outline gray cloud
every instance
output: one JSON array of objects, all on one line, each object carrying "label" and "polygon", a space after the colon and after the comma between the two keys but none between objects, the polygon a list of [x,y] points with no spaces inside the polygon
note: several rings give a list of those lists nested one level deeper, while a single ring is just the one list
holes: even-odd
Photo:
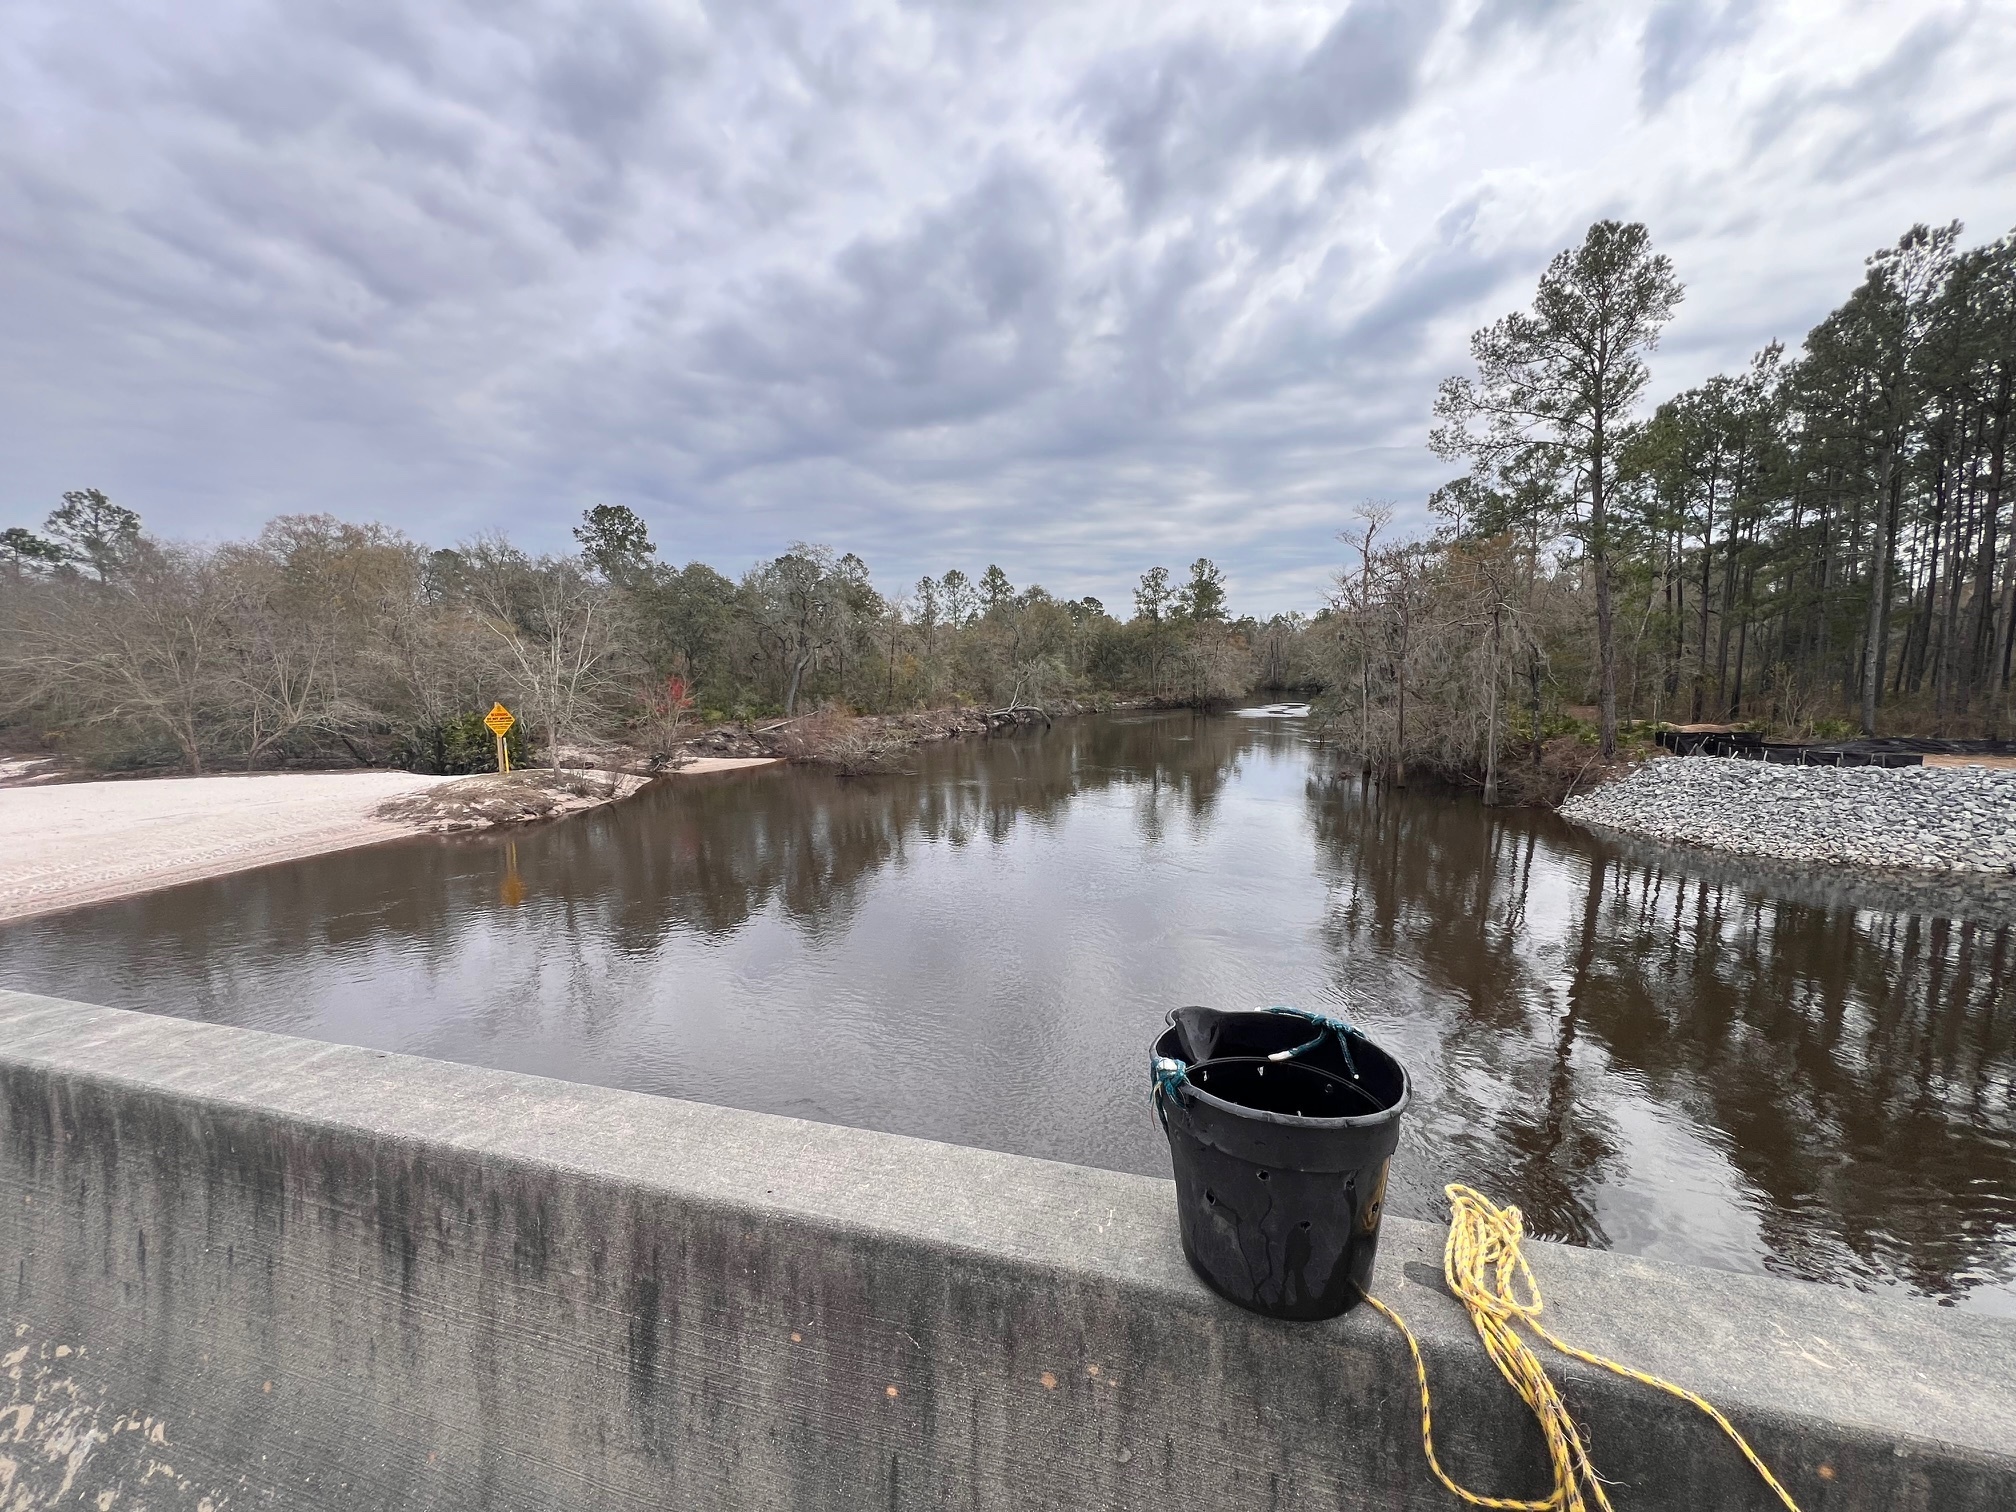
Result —
[{"label": "gray cloud", "polygon": [[1139,217],[1151,217],[1174,200],[1211,194],[1252,155],[1332,154],[1362,133],[1399,116],[1416,96],[1423,55],[1440,28],[1444,7],[1436,0],[1357,0],[1306,52],[1277,46],[1230,47],[1201,34],[1120,55],[1095,70],[1080,92],[1079,105],[1094,128]]},{"label": "gray cloud", "polygon": [[1722,0],[1714,5],[1702,0],[1663,0],[1644,24],[1641,43],[1640,96],[1645,109],[1655,113],[1696,78],[1719,52],[1739,45],[1751,35],[1760,20],[1757,0]]},{"label": "gray cloud", "polygon": [[862,237],[843,247],[817,277],[782,279],[702,336],[711,370],[729,383],[800,394],[855,428],[911,428],[973,420],[1024,399],[1053,378],[1064,354],[1064,248],[1060,217],[1045,184],[1027,171],[1002,166],[969,191],[893,236]]},{"label": "gray cloud", "polygon": [[1545,31],[1582,7],[1583,0],[1482,0],[1473,13],[1467,29],[1472,39],[1488,43],[1508,33]]},{"label": "gray cloud", "polygon": [[[1712,288],[1718,267],[1748,259],[1805,314],[1844,295],[1862,254],[1913,220],[1981,215],[2013,146],[2007,125],[1981,122],[1995,40],[1963,9],[1842,42],[1766,1],[1614,12],[1544,0],[1341,0],[1315,18],[1294,7],[839,5],[802,0],[497,0],[416,7],[387,0],[16,0],[0,18],[0,523],[34,522],[66,487],[104,486],[168,532],[216,538],[288,509],[381,518],[434,541],[493,526],[555,548],[582,507],[603,499],[637,506],[671,554],[735,567],[799,537],[860,549],[888,582],[999,559],[1015,578],[1118,601],[1141,568],[1211,554],[1228,565],[1239,607],[1315,606],[1353,502],[1386,495],[1414,508],[1445,471],[1423,447],[1433,383],[1463,365],[1466,332],[1521,300],[1548,255],[1605,212],[1647,217],[1690,277],[1706,278],[1667,351],[1712,367],[1799,325]],[[1735,95],[1717,136],[1678,119],[1711,88]],[[1855,197],[1829,206],[1825,176],[1859,164]],[[1637,89],[1638,119],[1616,114],[1609,80]]]},{"label": "gray cloud", "polygon": [[1750,134],[1753,150],[1767,150],[1798,131],[1825,134],[1825,143],[1814,159],[1814,170],[1836,178],[1922,148],[1932,137],[1966,125],[1948,120],[1943,130],[1922,119],[1935,98],[1928,86],[1967,30],[1962,17],[1932,14],[1916,21],[1889,49],[1844,80],[1820,82],[1787,81],[1754,113]]}]

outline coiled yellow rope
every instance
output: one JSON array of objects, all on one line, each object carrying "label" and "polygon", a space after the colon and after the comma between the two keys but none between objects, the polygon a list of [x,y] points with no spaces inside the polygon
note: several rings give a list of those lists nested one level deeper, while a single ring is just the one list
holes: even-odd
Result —
[{"label": "coiled yellow rope", "polygon": [[1672,1383],[1565,1343],[1539,1322],[1543,1304],[1540,1289],[1522,1253],[1523,1218],[1517,1206],[1499,1207],[1466,1185],[1452,1184],[1444,1189],[1453,1209],[1444,1255],[1444,1277],[1451,1292],[1463,1303],[1493,1363],[1531,1409],[1546,1439],[1554,1482],[1553,1494],[1539,1501],[1483,1496],[1458,1484],[1440,1465],[1433,1447],[1430,1390],[1422,1355],[1414,1335],[1396,1311],[1367,1293],[1365,1299],[1401,1331],[1412,1355],[1421,1392],[1423,1448],[1431,1471],[1446,1488],[1470,1505],[1521,1512],[1611,1512],[1611,1505],[1572,1417],[1541,1362],[1518,1330],[1521,1324],[1560,1352],[1668,1393],[1699,1408],[1728,1435],[1789,1512],[1799,1512],[1797,1504],[1730,1421],[1703,1398]]}]

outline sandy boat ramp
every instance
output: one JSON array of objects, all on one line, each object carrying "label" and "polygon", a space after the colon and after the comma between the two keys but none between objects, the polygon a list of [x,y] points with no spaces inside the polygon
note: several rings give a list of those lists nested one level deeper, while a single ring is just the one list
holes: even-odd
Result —
[{"label": "sandy boat ramp", "polygon": [[[287,773],[38,784],[0,787],[0,922],[110,900],[239,871],[414,835],[427,826],[378,814],[385,804],[424,797],[457,779],[372,770],[328,773]],[[681,776],[768,763],[758,759],[715,759],[691,762],[678,770]]]}]

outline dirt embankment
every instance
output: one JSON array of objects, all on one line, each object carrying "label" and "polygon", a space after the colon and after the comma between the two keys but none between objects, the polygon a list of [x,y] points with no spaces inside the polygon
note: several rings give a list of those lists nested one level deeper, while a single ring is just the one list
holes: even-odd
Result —
[{"label": "dirt embankment", "polygon": [[[1556,808],[1572,796],[1586,793],[1631,775],[1655,752],[1629,748],[1608,761],[1600,757],[1595,746],[1570,735],[1547,740],[1537,754],[1527,750],[1509,754],[1500,761],[1498,803],[1508,807]],[[1484,789],[1484,773],[1480,770],[1457,770],[1426,764],[1408,767],[1409,784],[1428,790],[1444,790],[1475,795]],[[1358,758],[1345,751],[1339,758],[1348,772]]]},{"label": "dirt embankment", "polygon": [[481,774],[445,780],[418,792],[388,800],[375,811],[376,817],[426,832],[449,833],[556,818],[618,801],[633,794],[649,780],[646,776],[612,771],[539,768],[518,770],[507,774]]},{"label": "dirt embankment", "polygon": [[1556,808],[1576,794],[1587,793],[1627,777],[1658,752],[1645,748],[1621,750],[1617,756],[1606,760],[1595,746],[1573,736],[1560,736],[1543,742],[1537,762],[1527,752],[1505,760],[1500,770],[1500,801],[1511,805]]},{"label": "dirt embankment", "polygon": [[822,765],[852,774],[895,770],[909,752],[921,745],[950,738],[1046,725],[1056,719],[1090,713],[1166,706],[1146,698],[1094,701],[1060,700],[1040,708],[982,709],[944,708],[887,715],[857,715],[829,708],[786,719],[720,725],[697,731],[667,752],[653,753],[620,744],[561,751],[562,765],[575,769],[627,773],[645,777],[722,769],[723,764],[752,764],[761,760],[787,760]]},{"label": "dirt embankment", "polygon": [[1034,724],[1047,725],[1053,716],[1039,709],[991,712],[952,709],[886,716],[857,716],[829,710],[779,724],[758,732],[758,737],[772,752],[791,760],[826,766],[844,773],[857,774],[894,770],[919,745],[957,737],[977,735]]},{"label": "dirt embankment", "polygon": [[1056,719],[1090,713],[1167,706],[1155,700],[1131,699],[1096,702],[1056,701],[1041,707],[1019,706],[997,709],[942,709],[881,716],[858,716],[831,710],[759,727],[753,734],[764,749],[788,759],[824,765],[848,774],[894,770],[919,745],[951,738],[1049,726]]}]

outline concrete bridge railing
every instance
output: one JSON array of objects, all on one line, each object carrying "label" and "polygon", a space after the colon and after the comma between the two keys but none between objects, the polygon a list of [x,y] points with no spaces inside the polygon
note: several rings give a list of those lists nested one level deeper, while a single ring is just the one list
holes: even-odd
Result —
[{"label": "concrete bridge railing", "polygon": [[[1447,1508],[1457,1504],[1426,1474],[1405,1348],[1369,1309],[1320,1326],[1271,1323],[1221,1303],[1190,1276],[1177,1249],[1169,1183],[620,1092],[0,992],[0,1279],[10,1339],[0,1339],[0,1508],[615,1509]],[[1563,1335],[1691,1385],[1730,1411],[1809,1511],[2016,1506],[2016,1324],[1843,1291],[1536,1245],[1536,1264]],[[1530,1497],[1544,1486],[1538,1437],[1438,1282],[1439,1230],[1389,1220],[1376,1287],[1422,1334],[1450,1469],[1479,1489]],[[1593,1370],[1557,1362],[1620,1509],[1772,1506],[1726,1440],[1680,1405]]]}]

